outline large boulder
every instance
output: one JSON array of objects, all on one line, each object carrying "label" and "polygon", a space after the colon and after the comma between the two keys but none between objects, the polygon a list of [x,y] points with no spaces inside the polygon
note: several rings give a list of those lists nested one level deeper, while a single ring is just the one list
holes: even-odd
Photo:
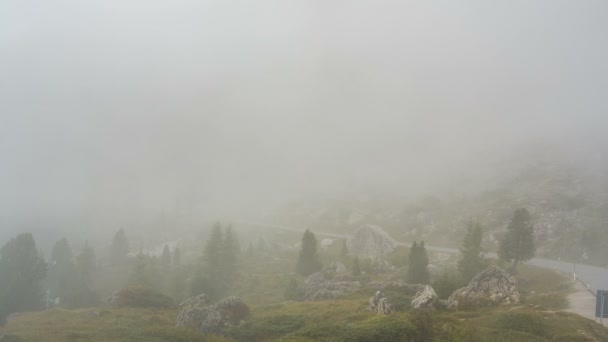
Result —
[{"label": "large boulder", "polygon": [[421,290],[417,292],[411,302],[411,307],[415,309],[430,309],[434,307],[438,299],[438,297],[436,293],[432,287],[426,284]]},{"label": "large boulder", "polygon": [[382,257],[391,252],[397,247],[396,242],[383,230],[378,226],[366,224],[356,230],[352,238],[347,242],[350,253],[354,256],[363,257],[370,257],[376,259]]},{"label": "large boulder", "polygon": [[391,304],[389,301],[381,291],[377,291],[369,300],[368,309],[380,314],[389,314],[393,312],[393,309]]},{"label": "large boulder", "polygon": [[468,286],[457,290],[448,298],[448,308],[454,309],[457,308],[468,308],[516,304],[520,302],[520,294],[517,288],[517,282],[515,278],[501,268],[494,266],[485,270],[476,276],[469,282]]},{"label": "large boulder", "polygon": [[237,324],[245,318],[249,313],[249,307],[237,297],[228,297],[220,301],[213,305],[208,305],[207,298],[204,294],[189,299],[180,304],[181,309],[178,315],[176,323],[176,327],[191,327],[203,333],[221,334],[226,326]]}]

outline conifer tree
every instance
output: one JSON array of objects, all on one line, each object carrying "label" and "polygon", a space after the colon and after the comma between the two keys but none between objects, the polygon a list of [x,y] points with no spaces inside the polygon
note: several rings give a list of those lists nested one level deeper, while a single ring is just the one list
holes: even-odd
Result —
[{"label": "conifer tree", "polygon": [[93,280],[93,275],[95,274],[97,266],[97,262],[95,252],[93,248],[86,241],[82,250],[76,257],[76,264],[78,272],[83,283],[91,287]]},{"label": "conifer tree", "polygon": [[110,257],[112,264],[118,265],[124,262],[127,258],[129,251],[129,245],[124,229],[121,229],[117,231],[112,240],[111,246]]},{"label": "conifer tree", "polygon": [[218,222],[213,226],[211,235],[206,243],[201,262],[193,279],[191,290],[191,295],[196,295],[204,293],[211,298],[215,299],[219,297],[223,290],[222,286],[224,278],[221,266],[222,260],[222,250],[224,243],[224,239],[220,223]]},{"label": "conifer tree", "polygon": [[516,273],[518,263],[522,261],[526,261],[534,257],[536,249],[534,242],[534,228],[528,210],[524,208],[516,209],[507,229],[507,231],[503,238],[499,241],[499,246],[498,255],[500,259],[507,261],[512,261],[512,270]]},{"label": "conifer tree", "polygon": [[424,245],[424,240],[419,243],[414,242],[410,250],[409,259],[409,264],[407,276],[407,280],[409,283],[422,284],[429,284],[428,259],[428,255],[426,249]]},{"label": "conifer tree", "polygon": [[46,282],[51,300],[58,297],[62,302],[66,300],[70,293],[76,285],[77,278],[74,261],[73,253],[68,241],[65,238],[58,241],[54,244],[48,264],[48,269]]},{"label": "conifer tree", "polygon": [[160,265],[161,269],[164,274],[164,275],[168,275],[169,272],[171,267],[171,253],[168,245],[165,245],[162,253],[160,259]]},{"label": "conifer tree", "polygon": [[86,242],[82,250],[76,257],[76,268],[77,278],[73,288],[70,291],[69,295],[66,299],[66,306],[70,308],[87,307],[98,305],[99,297],[92,288],[93,284],[93,277],[96,270],[96,256],[93,248],[89,246],[88,242]]},{"label": "conifer tree", "polygon": [[238,269],[238,258],[240,254],[240,247],[237,239],[233,231],[232,226],[228,226],[224,234],[223,247],[221,251],[221,260],[220,265],[222,273],[222,280],[226,288],[230,288],[235,280]]},{"label": "conifer tree", "polygon": [[471,220],[467,229],[467,232],[464,238],[462,246],[460,250],[462,256],[458,263],[458,269],[461,273],[463,277],[463,280],[467,282],[480,272],[486,267],[486,262],[482,254],[482,250],[481,246],[483,235],[483,229],[479,222]]},{"label": "conifer tree", "polygon": [[317,241],[314,235],[310,230],[306,230],[303,235],[302,240],[302,244],[301,249],[297,263],[296,268],[296,272],[304,276],[307,276],[322,269],[322,265],[317,254]]},{"label": "conifer tree", "polygon": [[35,242],[31,234],[21,234],[7,242],[0,250],[0,326],[8,315],[15,312],[38,309],[42,307],[42,300],[41,281],[45,278],[47,271],[47,264],[41,256],[36,248]]}]

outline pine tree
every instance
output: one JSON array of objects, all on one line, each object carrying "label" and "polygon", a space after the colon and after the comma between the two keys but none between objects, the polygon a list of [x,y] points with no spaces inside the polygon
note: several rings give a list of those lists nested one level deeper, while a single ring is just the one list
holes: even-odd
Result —
[{"label": "pine tree", "polygon": [[467,229],[467,232],[463,241],[463,244],[460,250],[462,256],[458,263],[458,269],[461,273],[465,281],[467,282],[480,272],[486,267],[486,262],[482,254],[482,250],[481,246],[483,234],[483,229],[479,222],[475,221],[471,221]]},{"label": "pine tree", "polygon": [[160,259],[160,265],[161,269],[164,274],[164,275],[168,275],[170,271],[171,265],[171,253],[168,245],[165,245],[162,253]]},{"label": "pine tree", "polygon": [[124,230],[122,229],[117,231],[112,240],[110,255],[110,259],[114,265],[119,265],[125,261],[129,252],[129,244]]},{"label": "pine tree", "polygon": [[192,295],[196,295],[204,293],[211,298],[215,299],[219,297],[223,291],[223,273],[221,268],[222,264],[222,250],[224,243],[222,228],[219,222],[213,226],[211,235],[206,243],[201,263],[193,279],[191,289]]},{"label": "pine tree", "polygon": [[150,280],[146,270],[148,262],[147,258],[142,252],[141,248],[135,259],[135,263],[133,269],[129,282],[131,286],[140,286],[145,287],[149,284]]},{"label": "pine tree", "polygon": [[508,226],[507,231],[503,238],[500,240],[498,254],[499,258],[506,261],[512,261],[512,268],[514,272],[516,272],[518,263],[522,261],[526,261],[534,257],[536,249],[534,242],[534,229],[528,209],[523,208],[515,210],[513,217]]},{"label": "pine tree", "polygon": [[87,286],[91,286],[93,282],[93,275],[95,274],[97,266],[97,262],[95,252],[93,248],[86,241],[82,250],[76,258],[76,262],[77,270],[83,283],[87,285]]},{"label": "pine tree", "polygon": [[314,235],[310,230],[306,230],[303,235],[302,240],[302,245],[298,260],[296,267],[296,272],[304,276],[307,276],[322,269],[322,265],[318,257],[317,252],[317,241]]},{"label": "pine tree", "polygon": [[93,248],[89,246],[88,242],[86,242],[82,250],[76,257],[76,268],[77,278],[74,287],[70,290],[70,294],[66,299],[66,306],[69,308],[90,307],[99,304],[99,297],[92,288],[93,284],[93,277],[96,270],[96,257]]},{"label": "pine tree", "polygon": [[240,254],[240,247],[238,241],[233,232],[232,226],[228,226],[225,232],[223,243],[223,247],[221,251],[221,263],[220,265],[222,273],[222,280],[225,289],[229,289],[233,285],[238,269],[238,258]]},{"label": "pine tree", "polygon": [[65,301],[74,287],[77,281],[77,277],[75,267],[73,253],[68,241],[65,238],[58,241],[54,244],[48,264],[48,269],[46,283],[48,287],[50,298],[59,298],[61,302]]},{"label": "pine tree", "polygon": [[424,246],[424,240],[419,243],[414,242],[410,250],[409,259],[409,264],[407,276],[407,280],[409,283],[422,284],[428,284],[429,280],[428,263],[428,255]]},{"label": "pine tree", "polygon": [[353,267],[352,274],[354,278],[359,277],[361,274],[361,270],[358,257],[355,257],[353,263]]},{"label": "pine tree", "polygon": [[36,249],[36,245],[32,235],[28,234],[21,234],[7,242],[0,250],[0,325],[8,315],[15,312],[40,309],[42,305],[41,281],[45,278],[47,271],[47,264]]}]

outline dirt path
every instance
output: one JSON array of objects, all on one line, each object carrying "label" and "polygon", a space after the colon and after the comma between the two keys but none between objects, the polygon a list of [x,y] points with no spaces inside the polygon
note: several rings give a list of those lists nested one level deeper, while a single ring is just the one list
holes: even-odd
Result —
[{"label": "dirt path", "polygon": [[[595,315],[596,297],[589,292],[584,285],[577,281],[574,286],[574,292],[569,295],[568,298],[571,307],[565,310],[596,321],[599,322],[599,319],[596,319]],[[604,325],[608,324],[604,321]]]}]

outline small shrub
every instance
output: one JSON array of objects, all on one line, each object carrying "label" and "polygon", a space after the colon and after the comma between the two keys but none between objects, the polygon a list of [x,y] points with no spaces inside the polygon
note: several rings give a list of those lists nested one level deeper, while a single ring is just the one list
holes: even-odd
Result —
[{"label": "small shrub", "polygon": [[512,330],[529,333],[542,336],[546,331],[547,325],[541,316],[537,314],[520,312],[508,312],[500,315],[497,320],[497,326],[502,329]]},{"label": "small shrub", "polygon": [[143,307],[166,308],[174,307],[173,299],[159,292],[142,287],[130,287],[119,291],[115,295],[113,303],[116,307]]},{"label": "small shrub", "polygon": [[456,290],[462,287],[466,286],[465,282],[461,280],[457,276],[449,274],[448,272],[444,272],[437,280],[433,282],[432,286],[435,291],[440,299],[446,299]]},{"label": "small shrub", "polygon": [[435,336],[434,332],[435,332],[433,325],[433,319],[428,311],[422,310],[417,310],[412,313],[411,323],[415,326],[417,335],[416,341],[423,342],[428,342],[433,341]]}]

